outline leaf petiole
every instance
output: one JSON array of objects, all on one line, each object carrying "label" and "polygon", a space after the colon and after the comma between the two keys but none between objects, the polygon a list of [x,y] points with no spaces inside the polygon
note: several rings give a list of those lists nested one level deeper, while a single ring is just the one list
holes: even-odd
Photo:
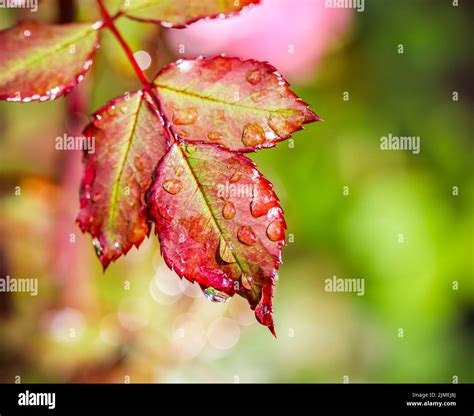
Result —
[{"label": "leaf petiole", "polygon": [[150,82],[140,67],[134,56],[133,52],[115,24],[115,19],[119,17],[122,13],[118,12],[114,17],[110,15],[102,0],[97,0],[100,11],[104,21],[102,28],[108,28],[120,44],[136,73],[143,86],[143,91],[148,94],[157,108],[158,113],[161,119],[166,132],[169,144],[172,145],[176,140],[176,136],[170,127],[170,124],[163,112],[161,102],[153,90],[153,83]]}]

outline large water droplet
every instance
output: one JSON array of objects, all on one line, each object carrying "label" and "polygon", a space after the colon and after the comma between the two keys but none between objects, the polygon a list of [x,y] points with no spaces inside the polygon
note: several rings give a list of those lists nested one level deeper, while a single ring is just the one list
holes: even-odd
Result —
[{"label": "large water droplet", "polygon": [[220,237],[219,244],[219,255],[222,260],[227,263],[234,263],[237,261],[236,260],[228,244],[225,240],[224,238]]},{"label": "large water droplet", "polygon": [[177,194],[182,188],[182,182],[178,179],[168,179],[163,183],[163,187],[165,191],[173,195]]},{"label": "large water droplet", "polygon": [[253,198],[250,207],[251,213],[253,217],[257,218],[262,216],[266,214],[269,210],[271,208],[275,205],[275,199],[271,191],[263,188],[257,188],[254,192]]},{"label": "large water droplet", "polygon": [[92,242],[95,251],[98,257],[102,255],[104,251],[98,238],[94,238]]},{"label": "large water droplet", "polygon": [[262,81],[262,76],[259,70],[257,69],[252,69],[247,72],[246,77],[247,83],[248,81],[251,85],[255,85]]},{"label": "large water droplet", "polygon": [[253,229],[249,226],[243,226],[238,230],[238,234],[237,236],[240,242],[247,245],[252,245],[257,241],[257,237],[254,232]]},{"label": "large water droplet", "polygon": [[212,141],[220,141],[223,139],[223,135],[220,132],[212,131],[207,134],[208,139]]},{"label": "large water droplet", "polygon": [[198,115],[197,111],[195,107],[186,107],[188,108],[179,109],[174,111],[173,114],[173,123],[179,125],[188,125],[193,124],[196,120]]},{"label": "large water droplet", "polygon": [[222,214],[224,219],[229,220],[233,219],[235,216],[236,211],[235,207],[233,203],[229,201],[226,201],[224,205],[222,210]]},{"label": "large water droplet", "polygon": [[248,147],[252,147],[261,144],[265,142],[265,133],[263,129],[259,124],[255,123],[245,124],[242,135],[242,141],[244,145]]},{"label": "large water droplet", "polygon": [[278,241],[283,239],[284,237],[284,229],[282,221],[277,219],[270,223],[267,228],[266,232],[268,237],[271,241]]},{"label": "large water droplet", "polygon": [[209,301],[217,303],[225,303],[229,301],[231,297],[225,293],[218,290],[212,287],[209,287],[205,289],[204,288],[203,292],[205,296]]}]

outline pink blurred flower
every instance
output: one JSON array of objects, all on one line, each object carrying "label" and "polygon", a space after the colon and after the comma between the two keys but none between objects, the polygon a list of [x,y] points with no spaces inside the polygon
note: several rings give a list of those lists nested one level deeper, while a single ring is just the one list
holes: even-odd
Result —
[{"label": "pink blurred flower", "polygon": [[325,0],[262,0],[261,4],[243,12],[240,16],[226,19],[201,20],[184,29],[173,29],[168,31],[167,38],[171,47],[184,57],[192,57],[200,55],[211,56],[223,53],[229,55],[268,61],[273,65],[285,76],[298,81],[304,78],[308,78],[313,74],[326,50],[342,36],[351,21],[352,9],[334,9],[325,7]]}]

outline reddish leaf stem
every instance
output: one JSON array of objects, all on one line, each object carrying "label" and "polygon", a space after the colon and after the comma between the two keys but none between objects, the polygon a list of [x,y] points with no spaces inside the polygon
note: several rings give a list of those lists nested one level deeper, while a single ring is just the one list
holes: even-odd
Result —
[{"label": "reddish leaf stem", "polygon": [[102,0],[98,0],[98,4],[103,18],[104,19],[103,26],[110,29],[122,47],[125,52],[137,75],[140,80],[145,87],[149,87],[149,82],[145,74],[141,69],[134,56],[133,52],[115,25],[113,18],[111,17]]},{"label": "reddish leaf stem", "polygon": [[150,82],[140,67],[135,58],[133,52],[126,41],[121,34],[115,24],[114,20],[122,15],[120,11],[115,15],[111,17],[102,0],[97,0],[101,14],[104,20],[102,28],[106,28],[110,29],[114,36],[121,45],[136,73],[141,83],[142,83],[144,92],[148,94],[156,106],[169,140],[170,145],[176,141],[176,136],[172,130],[169,121],[162,110],[162,106],[160,101],[153,89],[153,83]]}]

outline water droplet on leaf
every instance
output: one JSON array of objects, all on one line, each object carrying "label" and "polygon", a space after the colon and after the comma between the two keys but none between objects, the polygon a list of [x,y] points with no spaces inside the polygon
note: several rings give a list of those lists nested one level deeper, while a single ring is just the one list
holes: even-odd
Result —
[{"label": "water droplet on leaf", "polygon": [[222,212],[223,218],[227,220],[230,220],[234,218],[236,212],[235,207],[233,203],[229,201],[226,201],[223,207]]},{"label": "water droplet on leaf", "polygon": [[173,195],[177,194],[181,190],[183,185],[181,181],[177,179],[168,179],[163,183],[163,187],[165,191]]},{"label": "water droplet on leaf", "polygon": [[223,135],[221,133],[213,131],[212,131],[207,134],[208,139],[212,141],[219,141],[223,139]]},{"label": "water droplet on leaf", "polygon": [[252,245],[257,241],[257,237],[254,232],[252,228],[249,226],[242,226],[239,230],[237,235],[240,242],[247,245]]},{"label": "water droplet on leaf", "polygon": [[286,138],[290,136],[290,135],[294,129],[292,129],[292,125],[283,118],[282,116],[278,115],[271,115],[268,120],[268,124],[271,129],[275,132],[275,134],[282,138]]},{"label": "water droplet on leaf", "polygon": [[257,218],[262,216],[266,214],[271,207],[275,206],[275,199],[271,191],[263,188],[257,188],[254,192],[253,199],[250,206],[251,213],[253,217]]},{"label": "water droplet on leaf", "polygon": [[224,110],[220,109],[213,109],[211,112],[211,114],[212,118],[216,120],[223,121],[225,120],[225,114]]},{"label": "water droplet on leaf", "polygon": [[284,229],[282,221],[278,219],[279,220],[275,220],[269,224],[266,231],[268,238],[272,241],[278,241],[283,239],[284,237]]},{"label": "water droplet on leaf", "polygon": [[242,286],[246,289],[249,290],[251,290],[252,285],[253,281],[253,277],[250,275],[246,273],[243,273],[241,277]]},{"label": "water droplet on leaf", "polygon": [[195,152],[197,148],[195,144],[187,144],[186,147],[186,151],[191,154]]},{"label": "water droplet on leaf", "polygon": [[134,165],[137,170],[141,172],[142,171],[145,169],[145,163],[144,158],[138,155],[135,155],[134,160]]},{"label": "water droplet on leaf", "polygon": [[177,124],[178,125],[188,125],[192,124],[196,121],[198,114],[196,108],[192,107],[186,107],[188,108],[179,109],[174,111],[173,116],[173,123]]},{"label": "water droplet on leaf", "polygon": [[110,106],[107,110],[107,114],[110,116],[114,116],[116,112],[116,109],[114,105]]},{"label": "water droplet on leaf", "polygon": [[259,70],[255,69],[248,71],[246,77],[247,83],[248,81],[251,85],[255,85],[262,81],[262,75],[261,75]]},{"label": "water droplet on leaf", "polygon": [[220,237],[219,242],[219,255],[222,260],[227,263],[235,263],[236,261],[234,256],[228,244],[225,240],[224,238]]},{"label": "water droplet on leaf", "polygon": [[171,221],[173,218],[173,216],[170,209],[166,206],[161,206],[158,208],[158,212],[161,217],[166,220]]},{"label": "water droplet on leaf", "polygon": [[246,125],[245,125],[243,130],[242,137],[242,141],[245,146],[249,147],[253,147],[257,145],[261,144],[265,142],[265,133],[263,129],[259,124],[255,123],[251,123]]},{"label": "water droplet on leaf", "polygon": [[230,183],[234,183],[238,182],[241,178],[242,174],[241,172],[236,170],[229,180]]},{"label": "water droplet on leaf", "polygon": [[263,98],[267,95],[266,91],[256,91],[251,93],[250,97],[253,102],[257,103],[261,102]]}]

